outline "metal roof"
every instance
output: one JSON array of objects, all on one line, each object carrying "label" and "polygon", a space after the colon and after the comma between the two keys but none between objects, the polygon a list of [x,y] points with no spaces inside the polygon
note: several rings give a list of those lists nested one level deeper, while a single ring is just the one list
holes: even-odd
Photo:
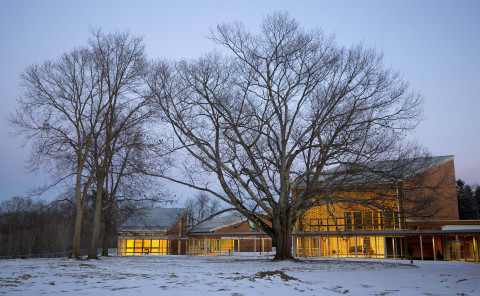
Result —
[{"label": "metal roof", "polygon": [[200,224],[192,230],[189,232],[194,233],[205,233],[214,231],[219,229],[237,224],[248,220],[240,213],[234,213],[229,215],[216,218],[206,221]]},{"label": "metal roof", "polygon": [[[377,161],[365,163],[343,164],[334,168],[324,171],[318,180],[318,183],[337,185],[349,185],[372,184],[389,184],[404,181],[414,176],[427,171],[432,168],[454,159],[453,155],[446,156],[426,157],[406,159]],[[298,187],[305,187],[305,182]]]},{"label": "metal roof", "polygon": [[137,211],[126,220],[119,228],[119,232],[143,232],[147,231],[154,232],[166,232],[177,222],[182,219],[187,209],[181,208],[150,208],[148,209],[142,209]]}]

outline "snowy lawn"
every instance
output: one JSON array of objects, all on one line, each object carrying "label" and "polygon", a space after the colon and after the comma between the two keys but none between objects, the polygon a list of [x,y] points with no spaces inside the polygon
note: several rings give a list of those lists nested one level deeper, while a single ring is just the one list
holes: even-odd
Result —
[{"label": "snowy lawn", "polygon": [[137,256],[133,257],[112,257],[99,260],[43,259],[13,260],[0,260],[0,295],[136,295],[143,292],[152,295],[335,295],[343,294],[352,295],[480,295],[480,264],[451,262],[417,261],[412,265],[405,261],[337,259],[304,259],[296,261],[276,262],[260,257],[238,257],[162,256]]}]

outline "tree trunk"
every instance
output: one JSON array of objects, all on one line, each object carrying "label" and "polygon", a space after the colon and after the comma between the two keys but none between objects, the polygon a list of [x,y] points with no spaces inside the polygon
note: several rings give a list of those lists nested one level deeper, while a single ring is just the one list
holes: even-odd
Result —
[{"label": "tree trunk", "polygon": [[289,221],[281,221],[280,218],[276,218],[272,224],[273,228],[273,234],[272,239],[276,246],[276,252],[274,260],[284,260],[293,259],[292,250],[292,228],[290,225]]},{"label": "tree trunk", "polygon": [[81,161],[79,156],[79,162],[76,175],[76,185],[75,189],[76,207],[76,213],[74,230],[73,245],[71,258],[80,259],[80,252],[81,234],[83,218],[85,196],[83,195],[87,192],[82,192],[81,187],[82,189],[81,180],[82,170]]},{"label": "tree trunk", "polygon": [[83,215],[83,208],[81,205],[81,201],[77,201],[77,205],[75,222],[74,235],[73,243],[72,258],[79,259],[80,259],[80,250],[81,234]]},{"label": "tree trunk", "polygon": [[103,247],[102,252],[102,256],[107,256],[109,255],[108,252],[109,239],[110,231],[109,223],[106,221],[105,222],[104,232]]},{"label": "tree trunk", "polygon": [[92,234],[91,245],[88,254],[88,259],[98,259],[97,250],[100,231],[101,217],[102,212],[103,190],[104,176],[101,176],[98,181],[96,196],[96,200],[94,216],[94,222]]}]

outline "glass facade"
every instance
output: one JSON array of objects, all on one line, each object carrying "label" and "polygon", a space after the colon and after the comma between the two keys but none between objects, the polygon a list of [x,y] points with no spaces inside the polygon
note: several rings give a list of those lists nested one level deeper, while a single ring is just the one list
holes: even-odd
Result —
[{"label": "glass facade", "polygon": [[298,225],[299,231],[342,231],[387,230],[405,229],[397,211],[380,212],[368,211],[345,211],[340,215],[336,215],[331,217],[317,218],[310,215],[304,215],[299,221]]},{"label": "glass facade", "polygon": [[[445,249],[444,256],[445,260],[466,261],[475,261],[479,260],[479,246],[478,248],[479,238],[472,235],[451,235],[446,237],[445,238]],[[458,243],[458,249],[457,246],[457,241]]]},{"label": "glass facade", "polygon": [[297,256],[304,257],[346,257],[381,258],[385,258],[385,238],[381,236],[348,236],[330,235],[328,236],[297,237],[295,243],[296,241]]},{"label": "glass facade", "polygon": [[[239,251],[239,238],[208,238],[206,239],[189,239],[188,242],[187,252],[190,254],[205,254],[203,253],[212,254],[222,254],[231,255]],[[206,245],[206,250],[204,249]]]},{"label": "glass facade", "polygon": [[166,239],[140,239],[134,238],[136,239],[118,239],[118,254],[121,255],[166,255],[170,254],[170,240]]}]

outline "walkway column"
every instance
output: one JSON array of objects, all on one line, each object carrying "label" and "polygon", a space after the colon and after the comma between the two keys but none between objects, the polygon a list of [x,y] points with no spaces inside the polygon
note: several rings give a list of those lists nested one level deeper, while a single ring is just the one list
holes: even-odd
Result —
[{"label": "walkway column", "polygon": [[310,257],[313,257],[313,236],[309,237],[308,239],[310,242],[310,252],[308,252],[308,255],[310,255]]},{"label": "walkway column", "polygon": [[357,236],[356,234],[354,238],[355,248],[355,258],[358,258],[357,247]]},{"label": "walkway column", "polygon": [[387,237],[383,236],[384,250],[384,256],[386,260],[388,258],[387,253],[387,245],[386,238]]},{"label": "walkway column", "polygon": [[204,240],[204,256],[207,256],[207,239],[205,235]]},{"label": "walkway column", "polygon": [[478,260],[478,256],[477,243],[477,239],[476,235],[472,235],[473,241],[474,258],[474,261],[477,262]]},{"label": "walkway column", "polygon": [[420,244],[421,258],[422,262],[424,260],[423,251],[423,246],[422,235],[420,235]]},{"label": "walkway column", "polygon": [[318,240],[318,256],[320,259],[321,255],[321,238],[319,235]]},{"label": "walkway column", "polygon": [[396,243],[396,238],[394,237],[392,237],[393,254],[393,258],[396,259],[396,245],[395,241]]},{"label": "walkway column", "polygon": [[222,237],[220,237],[219,242],[219,254],[221,257],[222,253]]},{"label": "walkway column", "polygon": [[339,257],[340,252],[339,248],[340,250],[339,245],[339,238],[337,234],[336,238],[337,244],[337,257]]},{"label": "walkway column", "polygon": [[296,253],[295,246],[294,241],[295,243],[295,238],[296,237],[292,236],[291,251],[293,257],[296,257]]},{"label": "walkway column", "polygon": [[257,240],[255,236],[254,238],[254,256],[256,257],[257,256],[256,253],[256,240]]},{"label": "walkway column", "polygon": [[460,250],[458,238],[458,234],[457,233],[456,238],[457,254],[458,262],[460,262]]},{"label": "walkway column", "polygon": [[327,253],[327,257],[330,257],[329,241],[329,236],[327,233],[326,239]]},{"label": "walkway column", "polygon": [[436,254],[436,248],[435,235],[432,236],[433,244],[433,249],[434,257],[434,261],[437,261]]},{"label": "walkway column", "polygon": [[265,252],[265,245],[263,236],[261,240],[262,246],[262,256],[266,255],[264,254]]}]

